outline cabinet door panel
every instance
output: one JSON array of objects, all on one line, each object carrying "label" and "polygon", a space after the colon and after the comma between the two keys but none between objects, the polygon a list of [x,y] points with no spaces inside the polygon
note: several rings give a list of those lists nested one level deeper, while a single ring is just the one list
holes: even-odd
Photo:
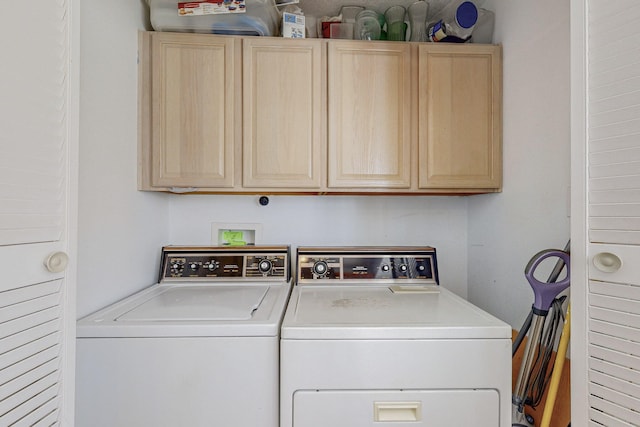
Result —
[{"label": "cabinet door panel", "polygon": [[500,47],[496,46],[451,46],[419,45],[419,122],[418,127],[419,149],[419,188],[488,188],[499,189],[501,185],[501,69]]},{"label": "cabinet door panel", "polygon": [[236,100],[234,96],[238,90],[234,68],[236,62],[234,47],[235,40],[231,38],[185,34],[153,33],[152,41],[152,185],[175,187],[232,187],[234,183],[233,167],[234,155],[233,150],[235,137],[234,126]]},{"label": "cabinet door panel", "polygon": [[322,53],[323,45],[320,40],[289,40],[273,38],[245,38],[243,45],[243,187],[251,187],[320,189],[325,175],[323,168],[326,142],[325,120],[326,100],[325,90],[326,62]]},{"label": "cabinet door panel", "polygon": [[409,44],[399,43],[367,43],[365,48],[363,42],[331,42],[328,48],[329,160],[329,187],[339,187],[368,188],[373,187],[396,188],[409,188],[411,175],[410,163],[411,139],[410,133],[411,117],[411,53]]}]

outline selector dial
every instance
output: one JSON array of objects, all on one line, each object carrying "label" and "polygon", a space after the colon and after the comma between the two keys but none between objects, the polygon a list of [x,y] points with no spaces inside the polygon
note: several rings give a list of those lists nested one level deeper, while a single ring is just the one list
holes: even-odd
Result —
[{"label": "selector dial", "polygon": [[388,264],[384,264],[381,266],[381,270],[385,272],[387,272],[391,269],[390,268]]},{"label": "selector dial", "polygon": [[200,266],[196,263],[194,262],[191,262],[189,266],[192,271],[196,271],[199,267]]},{"label": "selector dial", "polygon": [[172,262],[171,261],[170,270],[173,275],[177,275],[181,274],[184,270],[184,260],[177,260]]},{"label": "selector dial", "polygon": [[260,273],[267,274],[272,270],[273,266],[272,261],[271,261],[267,259],[262,259],[258,264],[258,269]]},{"label": "selector dial", "polygon": [[408,270],[408,266],[405,264],[401,264],[400,266],[399,264],[398,270],[402,273],[406,273]]},{"label": "selector dial", "polygon": [[325,276],[328,271],[328,266],[326,262],[324,261],[316,261],[313,266],[312,269],[313,273],[319,276]]},{"label": "selector dial", "polygon": [[219,265],[215,260],[211,260],[203,265],[205,269],[206,269],[210,272],[211,272],[215,271],[218,267]]}]

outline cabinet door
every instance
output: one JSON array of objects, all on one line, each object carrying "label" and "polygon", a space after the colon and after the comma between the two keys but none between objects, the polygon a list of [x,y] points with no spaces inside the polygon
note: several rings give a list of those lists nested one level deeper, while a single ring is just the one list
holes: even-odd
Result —
[{"label": "cabinet door", "polygon": [[423,189],[490,189],[499,190],[501,186],[501,51],[499,46],[485,45],[450,45],[426,44],[418,46],[419,76],[418,142],[419,158],[419,187]]},{"label": "cabinet door", "polygon": [[328,186],[336,188],[409,188],[411,176],[410,162],[411,142],[411,52],[409,43],[331,41],[328,45],[328,75],[329,135]]},{"label": "cabinet door", "polygon": [[238,119],[236,108],[240,91],[239,83],[236,46],[237,40],[229,37],[215,37],[204,35],[161,33],[151,33],[152,105],[151,141],[152,169],[152,187],[230,187],[234,185],[233,165],[236,134],[234,121]]},{"label": "cabinet door", "polygon": [[243,187],[291,188],[320,189],[325,176],[324,168],[326,145],[325,114],[326,108],[326,63],[321,40],[290,40],[274,38],[245,38],[243,42]]}]

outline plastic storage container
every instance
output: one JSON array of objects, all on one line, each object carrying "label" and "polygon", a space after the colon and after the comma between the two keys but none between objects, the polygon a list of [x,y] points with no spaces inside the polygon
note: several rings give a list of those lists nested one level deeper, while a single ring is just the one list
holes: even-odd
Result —
[{"label": "plastic storage container", "polygon": [[468,40],[472,33],[478,18],[478,9],[472,1],[454,0],[446,5],[440,13],[432,18],[433,22],[427,26],[427,37],[429,41],[436,42],[463,42]]},{"label": "plastic storage container", "polygon": [[495,16],[494,12],[489,10],[483,9],[478,9],[478,20],[474,28],[471,39],[472,43],[478,43],[491,44],[493,41],[493,36],[495,20]]},{"label": "plastic storage container", "polygon": [[[280,16],[273,0],[266,0],[224,1],[231,4],[230,9],[235,11],[231,13],[220,13],[200,15],[180,13],[179,2],[174,0],[147,0],[150,10],[150,19],[153,29],[157,31],[164,31],[209,33],[233,35],[276,36],[279,28]],[[242,8],[246,12],[239,12]],[[214,3],[223,3],[222,0]]]}]

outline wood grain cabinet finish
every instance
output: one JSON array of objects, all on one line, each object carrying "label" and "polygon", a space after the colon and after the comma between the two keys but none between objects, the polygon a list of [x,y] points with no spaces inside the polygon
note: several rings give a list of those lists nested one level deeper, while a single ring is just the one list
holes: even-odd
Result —
[{"label": "wood grain cabinet finish", "polygon": [[203,35],[162,33],[147,33],[150,38],[151,118],[151,166],[150,183],[151,187],[215,187],[228,188],[234,186],[234,148],[239,134],[236,130],[237,112],[240,77],[236,74],[240,71],[238,40],[230,37],[210,37]]},{"label": "wood grain cabinet finish", "polygon": [[139,189],[157,191],[187,191],[220,193],[371,194],[474,194],[500,191],[502,183],[501,132],[501,47],[492,45],[380,42],[316,39],[297,40],[262,37],[239,37],[193,34],[142,32],[140,56]]},{"label": "wood grain cabinet finish", "polygon": [[419,189],[484,189],[488,192],[500,190],[502,184],[501,111],[501,51],[499,46],[466,44],[455,45],[421,44],[418,48],[419,76],[418,81],[418,118]]},{"label": "wood grain cabinet finish", "polygon": [[318,190],[323,186],[326,145],[325,116],[326,105],[325,86],[326,76],[325,57],[321,40],[316,39],[294,40],[255,37],[243,39],[243,188],[254,188]]},{"label": "wood grain cabinet finish", "polygon": [[411,45],[406,43],[364,42],[329,42],[328,49],[329,157],[328,188],[351,188],[374,187],[380,189],[409,189],[411,185]]}]

